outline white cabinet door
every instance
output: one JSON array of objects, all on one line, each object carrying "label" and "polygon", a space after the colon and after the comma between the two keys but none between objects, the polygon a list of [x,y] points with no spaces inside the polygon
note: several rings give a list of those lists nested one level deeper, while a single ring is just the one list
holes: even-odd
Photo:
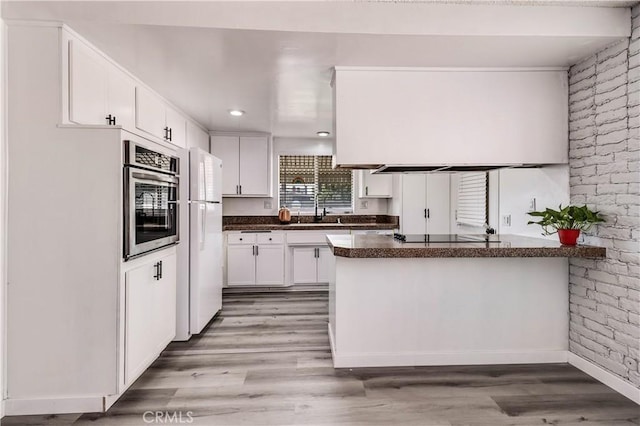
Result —
[{"label": "white cabinet door", "polygon": [[81,124],[96,124],[103,125],[108,124],[106,119],[107,95],[107,62],[93,50],[76,40],[69,40],[69,120],[74,123]]},{"label": "white cabinet door", "polygon": [[359,175],[360,185],[359,184],[360,192],[360,198],[392,198],[392,175],[371,174],[369,170],[361,170]]},{"label": "white cabinet door", "polygon": [[177,259],[175,254],[164,257],[160,259],[161,265],[161,278],[156,285],[157,299],[155,314],[155,331],[158,337],[158,344],[159,344],[156,357],[168,344],[175,337],[176,329],[176,290],[177,268]]},{"label": "white cabinet door", "polygon": [[331,269],[331,262],[333,262],[333,255],[328,247],[318,247],[317,270],[317,283],[328,283],[330,278],[329,276]]},{"label": "white cabinet door", "polygon": [[107,114],[113,116],[116,125],[121,125],[124,129],[133,130],[135,127],[135,81],[113,65],[108,64],[108,90],[107,97],[108,101],[107,110]]},{"label": "white cabinet door", "polygon": [[401,232],[405,234],[422,234],[426,233],[426,210],[425,202],[426,186],[425,175],[421,174],[406,174],[402,176],[402,216],[400,222]]},{"label": "white cabinet door", "polygon": [[176,255],[172,254],[140,266],[125,273],[125,383],[130,383],[137,378],[160,353],[175,336],[176,314]]},{"label": "white cabinet door", "polygon": [[227,250],[227,283],[229,286],[240,285],[255,285],[256,275],[254,249],[254,245],[244,245],[228,245]]},{"label": "white cabinet door", "polygon": [[161,99],[142,86],[136,86],[136,126],[137,128],[157,137],[164,140],[166,135],[165,126],[166,128],[165,106]]},{"label": "white cabinet door", "polygon": [[172,108],[166,106],[166,126],[169,130],[169,142],[179,147],[183,148],[187,148],[186,141],[186,119],[179,113]]},{"label": "white cabinet door", "polygon": [[187,121],[186,128],[186,140],[188,148],[197,147],[207,152],[211,151],[210,150],[209,143],[209,134],[196,125],[192,121]]},{"label": "white cabinet door", "polygon": [[317,283],[317,260],[316,255],[317,251],[317,247],[301,247],[293,249],[293,282],[297,284],[300,283]]},{"label": "white cabinet door", "polygon": [[450,233],[450,178],[449,174],[430,174],[426,176],[426,197],[427,219],[427,233],[432,234],[446,234]]},{"label": "white cabinet door", "polygon": [[256,285],[280,285],[284,284],[284,245],[257,245],[256,268]]},{"label": "white cabinet door", "polygon": [[270,181],[269,176],[269,140],[267,136],[261,136],[257,137],[240,137],[239,162],[240,160],[239,173],[240,195],[269,196]]},{"label": "white cabinet door", "polygon": [[211,153],[222,160],[222,192],[223,196],[232,195],[237,195],[239,191],[239,139],[237,136],[211,136]]}]

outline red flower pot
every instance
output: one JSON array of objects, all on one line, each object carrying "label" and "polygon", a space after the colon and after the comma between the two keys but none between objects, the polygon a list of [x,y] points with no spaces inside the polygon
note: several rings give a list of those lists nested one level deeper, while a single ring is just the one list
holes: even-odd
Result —
[{"label": "red flower pot", "polygon": [[580,233],[580,229],[559,229],[558,232],[560,243],[564,245],[576,245]]}]

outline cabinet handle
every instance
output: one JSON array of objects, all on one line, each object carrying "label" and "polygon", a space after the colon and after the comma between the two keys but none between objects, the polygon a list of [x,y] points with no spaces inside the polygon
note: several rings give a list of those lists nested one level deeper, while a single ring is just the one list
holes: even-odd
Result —
[{"label": "cabinet handle", "polygon": [[259,256],[259,246],[255,246],[256,252],[256,256]]},{"label": "cabinet handle", "polygon": [[169,136],[168,138],[169,133],[169,129],[170,128],[166,127],[163,129],[165,133],[164,135],[164,139],[167,140],[168,140]]},{"label": "cabinet handle", "polygon": [[430,218],[430,209],[426,209],[426,217],[429,218]]},{"label": "cabinet handle", "polygon": [[163,261],[160,261],[159,264],[159,276],[158,280],[162,279],[163,275]]},{"label": "cabinet handle", "polygon": [[425,207],[424,212],[424,218],[427,218],[427,210]]},{"label": "cabinet handle", "polygon": [[158,262],[154,264],[155,271],[155,275],[152,277],[156,280],[159,280],[160,278],[160,262]]},{"label": "cabinet handle", "polygon": [[239,241],[243,241],[243,238],[239,238]]},{"label": "cabinet handle", "polygon": [[366,186],[365,189],[365,195],[368,196],[368,186]]},{"label": "cabinet handle", "polygon": [[116,125],[116,117],[110,114],[104,118],[107,120],[107,125]]},{"label": "cabinet handle", "polygon": [[169,128],[168,131],[168,140],[171,141],[172,141],[172,128]]},{"label": "cabinet handle", "polygon": [[255,251],[256,247],[254,244],[252,247],[252,255],[254,256],[256,255]]},{"label": "cabinet handle", "polygon": [[239,193],[241,196],[242,192],[242,187],[243,186],[239,185]]},{"label": "cabinet handle", "polygon": [[236,194],[239,194],[239,187],[240,186],[236,185]]},{"label": "cabinet handle", "polygon": [[272,238],[270,236],[269,241],[272,241]]}]

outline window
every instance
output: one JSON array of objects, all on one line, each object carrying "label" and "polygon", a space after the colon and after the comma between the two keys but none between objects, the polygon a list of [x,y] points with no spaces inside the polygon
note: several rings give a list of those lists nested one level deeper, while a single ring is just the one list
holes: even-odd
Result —
[{"label": "window", "polygon": [[332,156],[286,155],[280,155],[279,160],[279,205],[287,206],[292,212],[314,212],[316,197],[319,209],[326,208],[327,212],[336,213],[352,212],[352,170],[338,169],[332,169]]},{"label": "window", "polygon": [[465,173],[461,173],[459,178],[457,198],[458,204],[457,209],[456,222],[461,225],[478,226],[482,226],[488,222],[487,215],[488,174],[485,172],[469,172]]}]

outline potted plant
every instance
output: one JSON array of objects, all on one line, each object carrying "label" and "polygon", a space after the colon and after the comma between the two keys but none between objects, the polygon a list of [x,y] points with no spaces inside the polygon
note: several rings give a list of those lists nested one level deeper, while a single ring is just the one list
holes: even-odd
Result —
[{"label": "potted plant", "polygon": [[547,208],[543,211],[528,212],[529,215],[541,218],[537,221],[529,221],[528,224],[537,224],[542,227],[545,235],[550,235],[557,232],[559,236],[560,243],[564,245],[576,245],[577,239],[581,230],[586,232],[596,223],[603,222],[606,220],[596,211],[590,210],[586,205],[582,206],[569,205],[564,208],[560,205],[558,210]]}]

